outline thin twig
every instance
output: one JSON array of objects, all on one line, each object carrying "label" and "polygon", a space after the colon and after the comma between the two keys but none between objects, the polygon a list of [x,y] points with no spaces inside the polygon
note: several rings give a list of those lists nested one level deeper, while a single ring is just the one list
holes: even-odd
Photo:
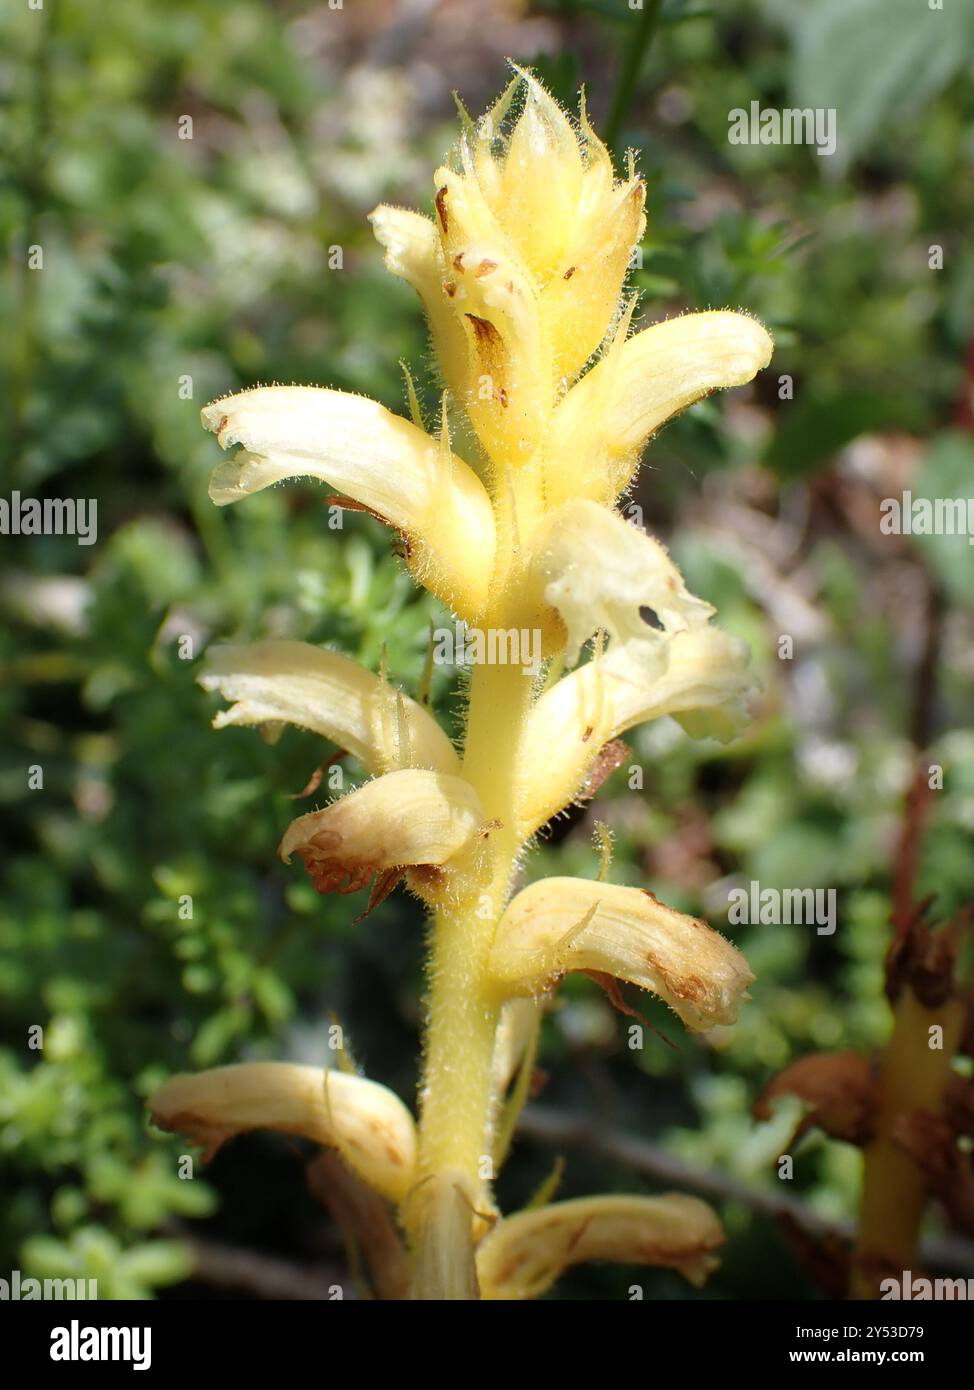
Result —
[{"label": "thin twig", "polygon": [[[533,1105],[524,1110],[519,1128],[519,1135],[549,1145],[578,1148],[635,1172],[678,1187],[691,1189],[716,1200],[737,1201],[770,1220],[794,1223],[802,1230],[818,1238],[852,1239],[853,1223],[826,1221],[799,1199],[758,1188],[730,1174],[681,1160],[653,1143],[616,1129],[591,1127],[584,1119],[552,1108]],[[935,1237],[924,1244],[924,1261],[932,1266],[974,1273],[974,1243],[951,1237]]]},{"label": "thin twig", "polygon": [[210,1239],[181,1235],[188,1245],[193,1264],[191,1277],[209,1284],[271,1300],[334,1301],[348,1296],[348,1280],[346,1272],[320,1266],[307,1267],[262,1253],[236,1247]]}]

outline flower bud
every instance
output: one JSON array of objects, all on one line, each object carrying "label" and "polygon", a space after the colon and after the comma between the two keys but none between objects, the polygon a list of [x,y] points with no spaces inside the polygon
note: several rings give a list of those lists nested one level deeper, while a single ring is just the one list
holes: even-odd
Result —
[{"label": "flower bud", "polygon": [[[600,345],[615,317],[632,247],[644,231],[644,186],[634,177],[616,184],[609,155],[583,116],[579,131],[534,77],[522,71],[496,105],[475,125],[469,121],[453,162],[435,173],[435,222],[425,225],[398,209],[379,207],[372,215],[373,228],[387,252],[387,266],[413,284],[422,299],[445,380],[465,409],[486,453],[497,469],[527,465],[542,442],[555,402]],[[510,114],[523,97],[519,115]]]}]

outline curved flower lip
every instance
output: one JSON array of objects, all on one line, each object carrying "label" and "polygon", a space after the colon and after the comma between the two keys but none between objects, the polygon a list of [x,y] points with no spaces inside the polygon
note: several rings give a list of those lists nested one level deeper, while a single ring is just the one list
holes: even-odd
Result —
[{"label": "curved flower lip", "polygon": [[671,1193],[658,1196],[595,1196],[554,1203],[536,1210],[526,1210],[503,1219],[477,1248],[477,1274],[483,1299],[520,1300],[538,1297],[546,1292],[567,1268],[592,1259],[675,1268],[695,1287],[700,1287],[718,1263],[714,1253],[725,1241],[720,1223],[709,1205],[693,1197]]},{"label": "curved flower lip", "polygon": [[236,443],[244,446],[231,458],[218,465],[211,476],[210,497],[218,505],[227,505],[284,479],[311,476],[322,480],[406,534],[407,562],[416,579],[462,614],[478,614],[486,599],[494,552],[494,517],[487,493],[473,470],[421,429],[367,398],[319,387],[257,387],[216,401],[203,408],[200,419],[224,449]]},{"label": "curved flower lip", "polygon": [[571,878],[548,878],[530,886],[515,897],[499,923],[490,957],[490,973],[495,983],[515,992],[537,994],[549,988],[569,969],[607,974],[635,984],[660,996],[692,1031],[704,1031],[716,1025],[733,1023],[746,988],[754,978],[742,954],[703,921],[668,908],[649,892],[635,888]]},{"label": "curved flower lip", "polygon": [[648,688],[633,677],[633,672],[620,663],[606,662],[609,675],[608,697],[612,711],[613,735],[668,713],[682,724],[691,737],[712,737],[724,742],[735,736],[750,717],[748,703],[760,685],[749,668],[750,652],[746,642],[722,629],[709,626],[675,634],[669,649],[669,658],[665,675]]},{"label": "curved flower lip", "polygon": [[443,866],[485,830],[485,818],[473,788],[461,777],[421,770],[399,770],[377,778],[320,811],[309,813],[290,823],[277,852],[286,863],[295,852],[300,855],[318,891],[349,893],[364,887],[375,874],[413,866]]},{"label": "curved flower lip", "polygon": [[355,756],[369,772],[379,773],[406,767],[424,768],[455,775],[461,768],[453,743],[427,710],[343,654],[297,641],[272,639],[245,645],[227,644],[208,648],[199,682],[207,691],[216,691],[234,704],[214,717],[215,728],[281,721],[316,732]]},{"label": "curved flower lip", "polygon": [[207,1160],[228,1140],[250,1130],[266,1129],[304,1136],[322,1145],[335,1148],[369,1186],[396,1202],[403,1200],[415,1180],[416,1138],[413,1116],[398,1097],[383,1085],[348,1073],[288,1063],[262,1063],[235,1064],[194,1074],[176,1075],[161,1086],[148,1101],[153,1121],[163,1129],[174,1130],[205,1146]]},{"label": "curved flower lip", "polygon": [[[544,600],[558,611],[567,631],[566,663],[574,664],[584,643],[599,629],[610,637],[609,653],[617,660],[623,648],[628,661],[643,668],[647,678],[663,673],[669,643],[674,633],[705,623],[715,609],[687,591],[682,576],[662,544],[607,507],[579,497],[551,511],[543,536],[538,540],[530,571],[544,587]],[[653,629],[642,615],[647,606],[653,610],[662,630]]]},{"label": "curved flower lip", "polygon": [[627,648],[594,659],[561,679],[537,701],[530,715],[522,759],[519,827],[529,835],[574,799],[601,747],[633,727],[668,714],[677,719],[691,737],[712,737],[724,742],[734,737],[749,718],[748,703],[758,684],[748,668],[749,652],[745,642],[719,628],[703,625],[674,633],[661,647],[662,668],[654,677],[644,660],[633,661]]},{"label": "curved flower lip", "polygon": [[773,342],[765,328],[752,317],[727,310],[686,314],[651,326],[625,339],[621,334],[599,362],[564,396],[552,419],[549,451],[553,464],[547,472],[551,505],[573,497],[589,497],[609,502],[628,485],[646,441],[670,418],[713,391],[746,384],[771,361]]}]

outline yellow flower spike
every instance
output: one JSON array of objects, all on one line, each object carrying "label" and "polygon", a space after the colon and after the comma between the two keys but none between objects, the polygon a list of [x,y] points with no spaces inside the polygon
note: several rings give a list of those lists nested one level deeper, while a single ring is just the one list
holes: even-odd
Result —
[{"label": "yellow flower spike", "polygon": [[263,1129],[303,1136],[323,1146],[334,1148],[369,1186],[394,1202],[402,1202],[414,1181],[416,1154],[415,1125],[411,1114],[399,1098],[386,1087],[359,1076],[290,1063],[243,1063],[170,1078],[153,1094],[148,1103],[153,1121],[162,1128],[177,1131],[205,1147],[210,1158],[225,1141],[248,1131]]},{"label": "yellow flower spike", "polygon": [[[581,647],[596,631],[603,630],[610,638],[609,652],[619,661],[624,650],[627,660],[641,669],[648,680],[665,670],[669,643],[674,633],[705,623],[714,611],[712,606],[690,594],[662,544],[606,507],[579,498],[554,510],[543,535],[537,542],[532,571],[548,605],[558,611],[567,633],[565,660],[570,666],[577,660]],[[662,628],[657,631],[642,614],[645,608],[651,608]]]},{"label": "yellow flower spike", "polygon": [[298,641],[268,640],[248,645],[225,645],[209,648],[199,684],[235,703],[214,718],[214,728],[281,721],[314,731],[354,755],[371,774],[402,768],[409,764],[447,774],[459,774],[459,760],[451,741],[425,708],[400,693],[402,718],[389,719],[390,686],[346,656]]},{"label": "yellow flower spike", "polygon": [[638,464],[640,453],[650,436],[670,418],[714,390],[747,384],[770,360],[774,344],[762,325],[746,315],[725,311],[690,314],[659,323],[634,334],[589,371],[562,400],[552,420],[549,450],[551,461],[548,494],[551,505],[578,496],[611,502],[628,485]]},{"label": "yellow flower spike", "polygon": [[323,480],[406,535],[407,563],[414,577],[461,616],[475,618],[485,603],[494,550],[494,519],[483,484],[466,464],[451,455],[450,468],[443,467],[438,443],[412,424],[367,398],[313,387],[267,387],[253,389],[212,402],[200,412],[204,426],[216,434],[221,447],[244,446],[231,458],[218,465],[211,476],[210,497],[218,505],[229,504],[284,479],[310,476]]},{"label": "yellow flower spike", "polygon": [[714,1253],[725,1242],[720,1222],[710,1207],[698,1199],[678,1194],[655,1196],[598,1196],[559,1202],[537,1210],[524,1211],[503,1219],[477,1248],[477,1268],[482,1298],[492,1300],[521,1300],[541,1297],[569,1267],[591,1260],[612,1260],[620,1263],[667,1267],[679,1271],[694,1287],[700,1287],[718,1263]]},{"label": "yellow flower spike", "polygon": [[[301,855],[319,891],[352,891],[377,876],[370,907],[401,878],[432,908],[420,1120],[409,1186],[396,1188],[411,1248],[413,1297],[478,1297],[475,1250],[485,1297],[524,1297],[544,1291],[567,1264],[602,1256],[674,1265],[696,1281],[706,1274],[721,1235],[709,1210],[690,1199],[594,1198],[513,1216],[488,1234],[497,1212],[492,1187],[528,1091],[541,1008],[560,975],[573,968],[632,981],[664,997],[692,1029],[730,1021],[751,975],[741,955],[708,928],[633,888],[555,878],[509,898],[520,858],[537,827],[579,795],[590,795],[621,754],[616,735],[644,720],[671,713],[693,734],[729,735],[740,718],[749,686],[742,644],[709,626],[710,608],[690,594],[662,546],[628,526],[612,509],[650,435],[671,416],[713,389],[745,383],[767,362],[772,342],[759,323],[731,311],[689,315],[629,336],[635,297],[622,294],[630,255],[645,229],[644,190],[631,157],[621,180],[582,110],[576,124],[530,74],[516,69],[515,80],[479,123],[466,117],[454,157],[435,174],[432,218],[381,205],[370,217],[390,269],[419,291],[449,398],[450,426],[431,438],[407,377],[411,423],[362,398],[328,390],[275,387],[243,392],[208,405],[202,419],[223,444],[243,446],[212,475],[211,496],[220,506],[288,477],[315,476],[403,533],[411,574],[480,631],[522,638],[532,661],[482,660],[471,669],[462,752],[458,754],[419,705],[342,657],[289,642],[216,653],[202,682],[234,702],[217,723],[293,722],[324,734],[357,755],[377,779],[288,827],[279,852]],[[589,661],[563,674],[594,635]]]},{"label": "yellow flower spike", "polygon": [[748,704],[757,684],[748,669],[749,651],[744,641],[709,625],[676,633],[666,644],[666,667],[655,679],[647,680],[645,662],[632,662],[625,648],[593,660],[561,679],[538,699],[529,717],[520,776],[519,829],[527,836],[575,799],[602,746],[634,726],[671,714],[691,737],[712,737],[724,742],[736,736],[749,717]]},{"label": "yellow flower spike", "polygon": [[277,851],[286,863],[295,852],[301,857],[318,892],[353,892],[363,887],[378,873],[414,866],[441,867],[487,828],[476,794],[467,782],[457,776],[418,770],[402,770],[383,775],[320,810],[303,815],[290,824]]},{"label": "yellow flower spike", "polygon": [[489,962],[494,983],[505,991],[536,996],[546,990],[568,970],[589,971],[627,981],[658,995],[676,1012],[689,1030],[698,1031],[733,1023],[746,988],[754,979],[742,954],[703,921],[668,908],[645,890],[581,879],[551,878],[534,883],[515,897],[499,922]]}]

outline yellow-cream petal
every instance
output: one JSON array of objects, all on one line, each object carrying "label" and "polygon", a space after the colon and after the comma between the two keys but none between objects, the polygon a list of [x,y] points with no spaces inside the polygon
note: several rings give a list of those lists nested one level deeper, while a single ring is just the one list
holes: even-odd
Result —
[{"label": "yellow-cream petal", "polygon": [[284,722],[314,731],[354,755],[370,773],[379,773],[409,767],[458,774],[460,761],[450,740],[427,710],[346,656],[299,641],[268,640],[246,645],[224,645],[208,648],[199,684],[235,703],[213,719],[216,727]]},{"label": "yellow-cream petal", "polygon": [[416,1158],[415,1126],[412,1115],[399,1098],[385,1086],[355,1075],[298,1064],[261,1062],[224,1066],[199,1073],[174,1076],[157,1090],[148,1102],[153,1121],[164,1129],[178,1131],[214,1153],[223,1142],[245,1132],[264,1129],[302,1136],[324,1146],[335,1148],[366,1183],[392,1201],[401,1202],[414,1181]]},{"label": "yellow-cream petal", "polygon": [[461,319],[451,302],[457,295],[456,270],[446,262],[436,227],[431,219],[415,212],[380,204],[370,215],[374,235],[385,251],[385,264],[388,270],[411,284],[418,294],[427,317],[434,348],[446,385],[461,404],[465,401],[468,384],[468,339]]},{"label": "yellow-cream petal", "polygon": [[658,1196],[601,1196],[576,1199],[518,1213],[503,1219],[477,1248],[477,1268],[482,1298],[493,1300],[520,1300],[541,1297],[569,1267],[594,1259],[677,1269],[693,1286],[700,1287],[718,1263],[714,1253],[725,1242],[720,1222],[710,1207],[700,1200],[678,1193]]},{"label": "yellow-cream petal", "polygon": [[674,717],[692,737],[713,737],[725,742],[737,735],[750,718],[749,701],[757,689],[757,680],[748,668],[750,653],[747,644],[734,635],[709,625],[675,634],[670,646],[666,673],[648,688],[641,680],[639,671],[622,660],[606,659],[608,696],[612,711],[612,736],[666,714]]},{"label": "yellow-cream petal", "polygon": [[549,495],[552,504],[578,496],[609,502],[630,482],[644,444],[663,423],[713,390],[746,384],[770,361],[774,345],[767,331],[755,319],[728,310],[691,314],[658,323],[615,345],[568,393],[555,412],[551,429]]},{"label": "yellow-cream petal", "polygon": [[200,413],[204,426],[215,433],[223,449],[239,443],[243,448],[215,468],[210,481],[210,497],[219,505],[229,504],[286,478],[318,477],[404,533],[407,543],[407,563],[416,578],[459,613],[477,615],[486,598],[494,554],[494,516],[484,487],[472,469],[415,426],[368,398],[314,387],[264,387],[215,400]]},{"label": "yellow-cream petal", "polygon": [[542,339],[537,283],[496,225],[472,181],[445,167],[438,170],[436,204],[442,250],[449,277],[444,287],[466,340],[464,387],[459,397],[485,451],[497,468],[520,467],[530,460],[550,416],[553,400],[552,358]]},{"label": "yellow-cream petal", "polygon": [[318,892],[353,892],[367,884],[375,873],[412,866],[442,867],[484,829],[485,819],[474,789],[462,777],[422,770],[403,770],[385,774],[318,811],[301,816],[290,824],[277,851],[286,863],[295,852],[302,858]]},{"label": "yellow-cream petal", "polygon": [[496,213],[535,276],[544,283],[557,271],[574,228],[583,187],[584,166],[578,138],[566,113],[531,74],[522,72],[524,104],[507,141],[494,202]]},{"label": "yellow-cream petal", "polygon": [[[675,633],[706,622],[714,608],[687,592],[682,576],[661,543],[607,507],[586,499],[573,499],[554,510],[532,558],[530,575],[543,593],[545,602],[558,611],[567,632],[566,662],[574,665],[583,644],[599,630],[608,635],[610,653],[639,667],[647,680],[665,670],[668,644]],[[645,609],[651,609],[658,627],[649,622]]]},{"label": "yellow-cream petal", "polygon": [[504,989],[522,994],[539,994],[569,970],[590,971],[628,981],[658,995],[670,1005],[690,1030],[699,1031],[735,1021],[739,1003],[753,976],[742,954],[704,922],[663,905],[653,894],[636,888],[573,878],[549,878],[533,884],[514,897],[498,926],[490,958],[491,978]]},{"label": "yellow-cream petal", "polygon": [[541,319],[552,349],[556,386],[569,386],[591,356],[599,348],[614,319],[628,270],[631,252],[645,230],[645,189],[641,180],[632,180],[601,196],[580,220],[573,237],[565,250],[560,268],[541,290]]},{"label": "yellow-cream petal", "polygon": [[712,737],[725,742],[735,736],[750,717],[748,705],[757,683],[748,669],[749,649],[738,637],[706,624],[677,633],[666,643],[666,668],[654,679],[646,679],[646,663],[629,661],[626,649],[593,660],[562,678],[538,700],[530,715],[520,770],[521,798],[518,829],[529,835],[575,798],[602,746],[634,726],[671,714],[692,737]]}]

